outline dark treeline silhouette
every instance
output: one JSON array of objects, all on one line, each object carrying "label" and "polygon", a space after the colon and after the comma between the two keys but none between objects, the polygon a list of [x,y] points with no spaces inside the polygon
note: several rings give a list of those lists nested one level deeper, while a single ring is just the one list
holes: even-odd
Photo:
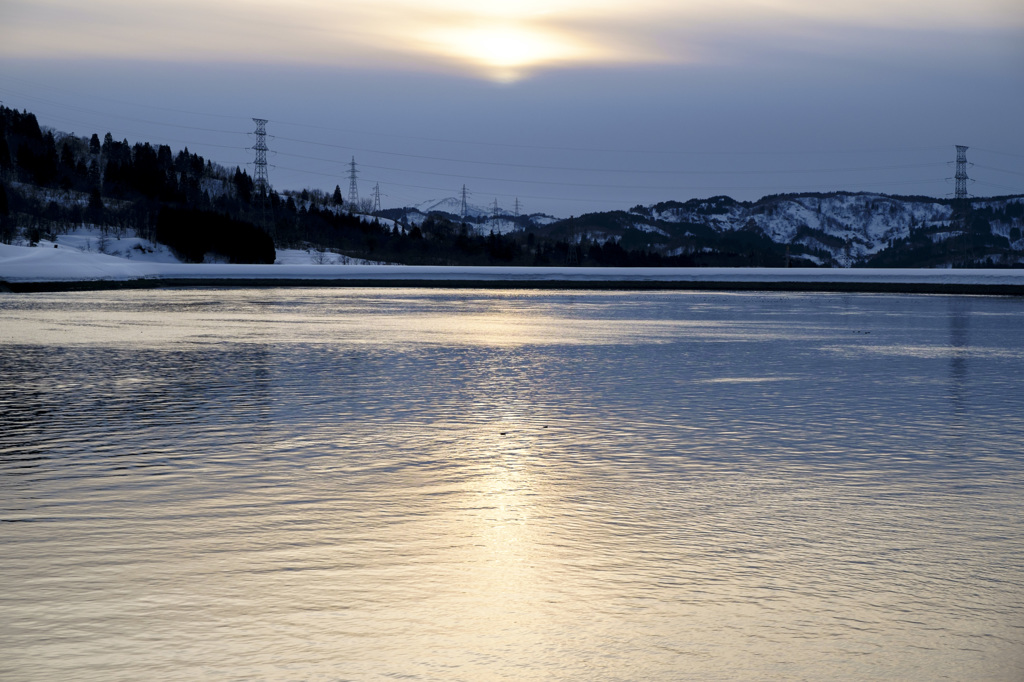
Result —
[{"label": "dark treeline silhouette", "polygon": [[155,232],[155,240],[167,245],[187,261],[201,262],[208,256],[224,258],[233,263],[274,263],[275,251],[273,241],[268,234],[250,223],[233,219],[226,215],[210,211],[164,207],[158,215]]}]

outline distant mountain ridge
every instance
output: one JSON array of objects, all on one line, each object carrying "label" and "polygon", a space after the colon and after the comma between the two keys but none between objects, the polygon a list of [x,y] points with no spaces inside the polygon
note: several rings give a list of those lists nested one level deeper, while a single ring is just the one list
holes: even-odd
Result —
[{"label": "distant mountain ridge", "polygon": [[[422,214],[427,215],[432,212],[438,212],[456,216],[462,216],[462,200],[458,197],[448,197],[444,198],[425,201],[415,205],[414,208]],[[491,215],[491,210],[467,202],[466,207],[466,213],[467,217],[477,218]]]},{"label": "distant mountain ridge", "polygon": [[[478,234],[532,232],[553,239],[575,239],[582,243],[614,242],[629,250],[645,250],[669,257],[713,251],[747,253],[751,265],[769,263],[751,250],[764,249],[792,262],[829,267],[876,266],[936,267],[979,266],[1014,267],[1024,265],[1024,195],[971,199],[965,202],[921,196],[900,196],[877,193],[843,191],[828,193],[798,193],[766,196],[756,201],[739,201],[723,196],[683,201],[666,201],[625,210],[591,213],[564,220],[541,214],[513,218],[504,210],[496,219],[485,208],[467,205],[466,223]],[[413,224],[420,224],[432,213],[454,221],[461,221],[461,200],[453,196],[394,211]]]},{"label": "distant mountain ridge", "polygon": [[645,248],[667,255],[695,253],[727,241],[732,249],[754,248],[757,242],[790,258],[823,266],[848,267],[861,265],[888,266],[1018,266],[1024,263],[1024,195],[972,199],[962,204],[950,199],[857,192],[777,194],[746,203],[724,196],[635,206],[628,211],[595,212],[545,226],[545,232],[574,233],[585,239],[602,242],[611,238],[629,249]]}]

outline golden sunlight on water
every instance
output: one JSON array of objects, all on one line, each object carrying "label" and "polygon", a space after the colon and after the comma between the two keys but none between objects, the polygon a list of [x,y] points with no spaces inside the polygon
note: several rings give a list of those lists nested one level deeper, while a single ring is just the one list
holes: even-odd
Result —
[{"label": "golden sunlight on water", "polygon": [[0,542],[1,677],[15,679],[630,679],[1020,679],[1024,601],[1021,436],[1021,302],[1011,299],[818,295],[212,290],[38,295],[0,298]]}]

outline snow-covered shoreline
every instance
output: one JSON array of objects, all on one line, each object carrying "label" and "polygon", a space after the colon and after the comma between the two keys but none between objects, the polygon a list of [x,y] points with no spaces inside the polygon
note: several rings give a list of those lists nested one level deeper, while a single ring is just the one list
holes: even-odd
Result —
[{"label": "snow-covered shoreline", "polygon": [[446,284],[490,286],[555,287],[700,288],[863,290],[957,293],[990,293],[1024,295],[1024,270],[996,269],[954,270],[896,269],[651,268],[413,266],[352,264],[318,264],[298,262],[296,256],[273,265],[195,264],[170,262],[166,259],[127,258],[51,245],[32,247],[0,245],[0,280],[11,290],[78,288],[84,283],[127,286],[282,285],[349,285],[384,286],[397,284],[435,286]]}]

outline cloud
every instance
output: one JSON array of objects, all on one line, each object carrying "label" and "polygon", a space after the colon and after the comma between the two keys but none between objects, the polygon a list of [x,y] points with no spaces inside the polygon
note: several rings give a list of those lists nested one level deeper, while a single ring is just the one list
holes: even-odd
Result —
[{"label": "cloud", "polygon": [[92,57],[190,62],[202,61],[300,63],[346,67],[374,67],[467,72],[499,80],[512,80],[551,67],[719,61],[749,57],[733,46],[778,44],[826,53],[852,35],[859,41],[868,30],[898,42],[901,35],[924,31],[974,31],[1020,29],[1024,22],[1017,0],[978,0],[969,7],[955,0],[864,0],[830,3],[807,0],[696,0],[683,4],[658,0],[635,0],[631,3],[570,0],[351,0],[341,3],[318,0],[97,0],[87,3],[65,0],[7,0],[0,37],[0,55],[43,58]]}]

